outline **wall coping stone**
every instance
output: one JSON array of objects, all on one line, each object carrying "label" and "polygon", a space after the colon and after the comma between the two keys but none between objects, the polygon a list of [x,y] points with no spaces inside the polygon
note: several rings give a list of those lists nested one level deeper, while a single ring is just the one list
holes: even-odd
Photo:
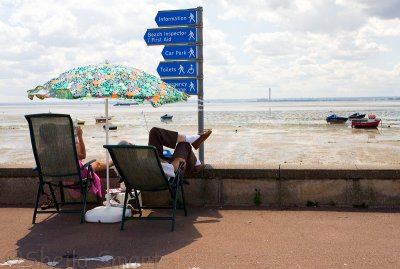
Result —
[{"label": "wall coping stone", "polygon": [[[269,165],[265,166],[259,165],[211,165],[207,164],[205,168],[200,174],[194,175],[190,175],[186,178],[222,179],[261,179],[266,178],[284,180],[293,180],[297,179],[301,180],[324,179],[346,179],[350,180],[363,179],[400,179],[400,165],[389,166],[385,165],[379,166],[353,165],[342,166],[324,165],[313,166],[307,165],[295,165],[291,164]],[[31,168],[0,168],[0,178],[19,178],[34,177],[38,174]],[[116,178],[115,170],[110,169],[110,178]],[[106,178],[106,173],[102,172],[98,176]]]}]

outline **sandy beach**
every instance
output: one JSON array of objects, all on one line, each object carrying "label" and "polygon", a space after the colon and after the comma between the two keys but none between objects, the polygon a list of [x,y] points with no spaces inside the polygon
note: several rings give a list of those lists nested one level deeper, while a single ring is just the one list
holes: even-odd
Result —
[{"label": "sandy beach", "polygon": [[[205,145],[205,162],[209,164],[272,165],[280,164],[319,165],[345,165],[349,164],[372,165],[387,165],[400,164],[400,102],[303,102],[297,103],[267,103],[212,103],[205,106],[205,128],[213,128],[213,133]],[[96,124],[94,118],[105,113],[103,103],[91,104],[77,101],[75,105],[36,103],[26,106],[1,106],[1,121],[0,130],[1,146],[0,167],[33,167],[34,163],[27,124],[23,115],[34,113],[66,113],[71,114],[72,119],[81,118],[87,122],[82,127],[87,150],[87,159],[105,159],[105,152],[102,147],[105,143],[105,132],[101,124]],[[121,140],[127,140],[137,144],[147,144],[148,130],[153,126],[171,129],[181,133],[190,134],[197,132],[197,105],[193,103],[167,105],[156,109],[148,106],[114,107],[110,105],[110,114],[113,115],[112,123],[118,126],[118,130],[109,132],[109,144],[117,143]],[[329,113],[348,115],[353,111],[373,113],[382,118],[382,125],[377,129],[352,129],[348,123],[341,125],[331,125],[326,123],[325,118]],[[172,122],[162,122],[159,117],[166,113],[174,115]]]}]

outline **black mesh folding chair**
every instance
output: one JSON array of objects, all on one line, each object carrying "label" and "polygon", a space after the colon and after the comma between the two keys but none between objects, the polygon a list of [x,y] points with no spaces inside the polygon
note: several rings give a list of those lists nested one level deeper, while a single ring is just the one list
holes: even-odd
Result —
[{"label": "black mesh folding chair", "polygon": [[[129,219],[164,220],[172,220],[171,232],[175,228],[176,209],[183,209],[186,217],[187,214],[182,183],[181,163],[176,173],[174,178],[167,178],[163,170],[156,148],[152,146],[122,145],[103,145],[108,150],[121,179],[125,184],[126,189],[125,194],[123,215],[122,213],[121,231],[124,227],[124,221]],[[138,197],[138,191],[145,192],[152,192],[167,191],[171,194],[172,205],[168,206],[146,206],[140,205],[138,199],[136,199],[139,212],[138,216],[133,215],[130,217],[125,217],[125,212],[127,203],[128,195]],[[147,217],[142,217],[142,209],[168,209],[172,210],[171,216],[165,217],[151,215]],[[179,194],[181,194],[182,201],[179,207],[177,205]]]},{"label": "black mesh folding chair", "polygon": [[[77,155],[73,125],[70,115],[58,114],[39,114],[25,115],[29,125],[30,134],[33,152],[36,163],[36,170],[39,178],[38,187],[32,223],[34,225],[37,213],[81,213],[81,223],[83,222],[87,201],[87,195],[90,184],[95,184],[91,163],[96,160],[92,160],[81,167],[80,167]],[[48,185],[56,210],[38,210],[40,196],[45,193],[44,189],[45,185]],[[64,189],[74,189],[79,191],[80,195],[80,201],[76,202],[65,202]],[[81,204],[81,209],[59,209],[66,204]],[[54,188],[60,187],[60,202],[57,201]],[[88,168],[86,179],[81,177],[81,170]]]}]

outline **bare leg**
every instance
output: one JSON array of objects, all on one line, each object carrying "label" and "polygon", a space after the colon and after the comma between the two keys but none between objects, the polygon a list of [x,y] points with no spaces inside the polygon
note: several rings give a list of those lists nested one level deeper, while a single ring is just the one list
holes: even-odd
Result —
[{"label": "bare leg", "polygon": [[183,164],[182,169],[184,173],[186,169],[186,160],[182,158],[178,157],[177,157],[170,163],[173,165],[174,169],[175,173],[176,172],[179,166],[179,163],[182,162],[183,162]]},{"label": "bare leg", "polygon": [[[192,150],[191,144],[186,142],[182,142],[178,143],[173,154],[174,159],[172,163],[173,164],[175,169],[178,168],[174,166],[179,165],[179,160],[183,160],[185,160],[185,169],[186,173],[189,173],[194,169],[197,159],[195,155]],[[176,160],[178,160],[176,164],[174,165],[175,159]]]},{"label": "bare leg", "polygon": [[[92,168],[95,173],[102,171],[106,171],[107,167],[107,166],[105,161],[96,161],[91,164]],[[114,165],[112,161],[109,161],[109,167],[113,166]]]},{"label": "bare leg", "polygon": [[177,141],[177,143],[182,142],[186,142],[186,140],[185,135],[178,134]]}]

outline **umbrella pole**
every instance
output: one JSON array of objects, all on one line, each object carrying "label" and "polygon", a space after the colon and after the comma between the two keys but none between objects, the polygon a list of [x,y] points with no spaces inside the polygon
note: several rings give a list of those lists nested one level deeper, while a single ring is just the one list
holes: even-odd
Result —
[{"label": "umbrella pole", "polygon": [[[87,222],[104,223],[110,223],[121,222],[123,213],[123,208],[119,207],[111,207],[110,201],[109,184],[109,154],[106,149],[106,180],[107,184],[106,199],[106,206],[100,206],[93,209],[87,211],[85,215],[85,219]],[[105,103],[105,112],[106,122],[105,126],[106,132],[106,144],[110,143],[109,142],[108,129],[108,98],[106,98]],[[131,215],[131,209],[126,209],[125,218]]]},{"label": "umbrella pole", "polygon": [[[111,207],[110,202],[109,183],[109,154],[107,149],[106,151],[106,182],[107,186],[106,197],[106,207]],[[106,122],[105,126],[106,132],[106,145],[110,144],[109,143],[109,135],[108,130],[109,132],[108,117],[108,98],[106,98],[105,101],[105,112]]]}]

